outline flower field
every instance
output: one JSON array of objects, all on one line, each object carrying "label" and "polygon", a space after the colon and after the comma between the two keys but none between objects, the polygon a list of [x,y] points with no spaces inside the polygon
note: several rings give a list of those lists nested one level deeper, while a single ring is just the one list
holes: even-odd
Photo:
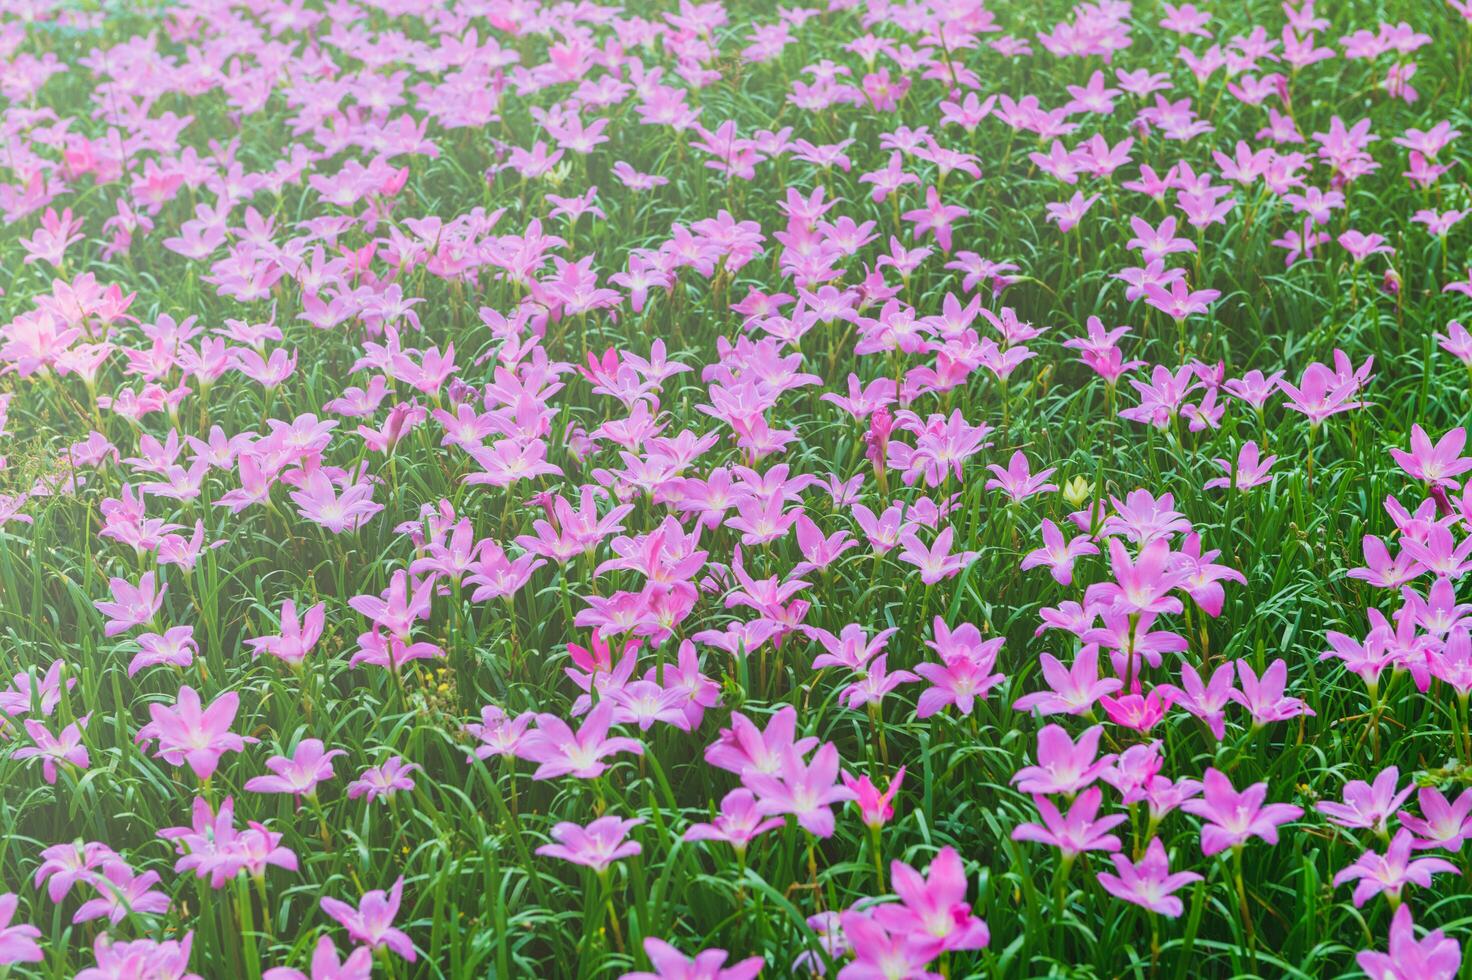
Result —
[{"label": "flower field", "polygon": [[1472,219],[1472,0],[893,0],[572,2],[568,0],[3,0],[0,25],[0,978],[342,980],[367,978],[1141,978],[1362,976],[1409,980],[1472,976],[1472,718]]}]

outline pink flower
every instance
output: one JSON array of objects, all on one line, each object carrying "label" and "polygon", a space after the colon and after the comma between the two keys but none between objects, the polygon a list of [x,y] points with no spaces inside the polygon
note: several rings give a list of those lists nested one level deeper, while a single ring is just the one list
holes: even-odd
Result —
[{"label": "pink flower", "polygon": [[0,965],[19,963],[38,963],[43,961],[43,954],[36,940],[42,935],[38,928],[24,923],[10,925],[18,906],[17,895],[7,893],[0,896]]},{"label": "pink flower", "polygon": [[1472,458],[1460,455],[1466,441],[1466,428],[1459,427],[1449,430],[1433,445],[1421,425],[1412,423],[1411,432],[1411,449],[1409,453],[1393,446],[1389,451],[1393,459],[1411,476],[1435,486],[1454,488],[1458,486],[1457,476],[1472,469]]},{"label": "pink flower", "polygon": [[1206,725],[1215,739],[1219,741],[1225,737],[1225,707],[1233,701],[1235,666],[1233,662],[1229,661],[1219,666],[1212,674],[1209,682],[1204,683],[1196,669],[1185,662],[1181,666],[1181,687],[1163,684],[1158,689],[1169,690],[1172,702],[1198,718]]},{"label": "pink flower", "polygon": [[361,775],[347,786],[347,795],[350,800],[365,796],[370,804],[379,799],[389,800],[396,792],[413,790],[415,782],[409,774],[420,769],[417,764],[409,763],[396,754],[388,758],[381,766],[371,767],[363,771]]},{"label": "pink flower", "polygon": [[212,702],[208,708],[203,708],[198,694],[192,687],[180,687],[174,709],[156,703],[149,706],[152,722],[140,728],[135,738],[138,742],[157,741],[157,755],[174,766],[188,765],[200,780],[210,779],[224,753],[241,751],[250,739],[234,734],[229,730],[239,708],[239,696],[234,692],[227,692]]},{"label": "pink flower", "polygon": [[313,951],[310,975],[288,967],[278,967],[265,970],[261,980],[370,980],[373,966],[372,950],[366,946],[356,948],[345,960],[340,960],[336,946],[330,937],[322,935]]},{"label": "pink flower", "polygon": [[325,604],[320,602],[308,609],[304,617],[299,618],[294,601],[288,598],[283,605],[281,615],[281,633],[277,635],[247,639],[246,644],[258,655],[263,653],[272,655],[292,666],[300,665],[321,636],[324,624]]},{"label": "pink flower", "polygon": [[642,945],[655,972],[635,971],[622,974],[619,980],[753,980],[761,971],[765,961],[760,957],[751,957],[728,967],[724,966],[729,954],[722,949],[708,949],[698,953],[692,958],[687,958],[670,944],[654,937],[647,937]]},{"label": "pink flower", "polygon": [[354,941],[372,948],[387,948],[412,964],[417,957],[413,944],[406,934],[392,925],[400,906],[405,879],[400,876],[387,894],[381,890],[372,890],[363,895],[358,908],[328,896],[320,898],[320,906],[325,913],[343,926]]},{"label": "pink flower", "polygon": [[1314,715],[1313,711],[1300,699],[1285,695],[1287,668],[1286,661],[1279,659],[1270,664],[1260,679],[1246,660],[1236,660],[1240,689],[1229,692],[1232,699],[1248,709],[1256,726],[1284,720],[1301,715]]},{"label": "pink flower", "polygon": [[694,824],[682,835],[685,841],[719,840],[730,844],[738,853],[743,852],[756,837],[783,825],[782,819],[775,817],[765,819],[757,809],[755,796],[749,789],[739,788],[726,793],[721,802],[720,813],[712,822]]},{"label": "pink flower", "polygon": [[1348,881],[1358,880],[1352,896],[1353,903],[1358,909],[1377,894],[1385,893],[1393,905],[1398,905],[1405,885],[1412,884],[1425,888],[1431,887],[1433,873],[1460,874],[1459,870],[1449,861],[1436,857],[1411,858],[1415,838],[1409,830],[1402,829],[1395,835],[1384,855],[1368,850],[1350,865],[1340,870],[1332,880],[1336,887]]},{"label": "pink flower", "polygon": [[121,978],[146,977],[170,980],[201,980],[200,975],[187,972],[193,937],[193,932],[187,932],[182,941],[171,940],[157,941],[146,938],[116,943],[108,933],[99,934],[94,943],[95,967],[83,969],[76,974],[75,980],[117,980]]},{"label": "pink flower", "polygon": [[1011,457],[1006,470],[996,464],[990,464],[986,467],[994,474],[994,478],[986,482],[985,489],[999,489],[1015,503],[1037,494],[1058,490],[1057,485],[1046,481],[1049,476],[1055,472],[1055,468],[1049,467],[1036,474],[1031,473],[1028,461],[1022,451],[1015,451]]},{"label": "pink flower", "polygon": [[1418,836],[1415,847],[1421,849],[1440,847],[1453,852],[1459,852],[1465,839],[1472,836],[1472,789],[1465,790],[1451,804],[1440,791],[1430,786],[1419,789],[1418,802],[1423,815],[1419,818],[1402,812],[1398,815],[1402,826]]},{"label": "pink flower", "polygon": [[881,654],[864,668],[859,678],[840,691],[839,702],[852,709],[867,705],[878,707],[885,696],[903,683],[917,682],[920,678],[908,670],[887,671],[888,654]]},{"label": "pink flower", "polygon": [[957,219],[965,217],[970,213],[968,208],[956,205],[949,205],[942,203],[936,186],[929,186],[926,192],[926,202],[924,207],[904,212],[900,217],[914,225],[914,235],[917,240],[927,232],[933,233],[937,243],[944,252],[949,252],[952,245],[952,225]]},{"label": "pink flower", "polygon": [[193,638],[193,627],[185,625],[170,628],[162,634],[152,633],[140,634],[135,638],[140,650],[130,661],[127,672],[130,677],[145,667],[161,664],[167,664],[177,667],[187,667],[193,663],[194,657],[198,655],[198,644]]},{"label": "pink flower", "polygon": [[996,642],[981,646],[974,655],[959,655],[946,658],[943,663],[921,663],[916,666],[915,674],[932,685],[919,696],[916,707],[916,717],[920,719],[928,718],[949,706],[954,706],[964,716],[970,717],[977,699],[985,699],[991,690],[1006,679],[1005,674],[993,672],[1000,643]]},{"label": "pink flower", "polygon": [[624,820],[613,816],[606,816],[594,820],[585,827],[566,821],[556,824],[550,834],[559,843],[543,845],[536,849],[536,854],[556,858],[589,867],[601,875],[615,861],[641,853],[642,849],[639,843],[625,840],[631,828],[646,822],[641,818]]},{"label": "pink flower", "polygon": [[508,717],[500,707],[493,705],[484,705],[481,712],[481,721],[468,723],[463,726],[463,731],[479,742],[467,757],[467,763],[477,759],[487,759],[496,754],[507,759],[515,757],[534,715],[530,711],[513,718]]},{"label": "pink flower", "polygon": [[149,572],[143,575],[136,587],[121,578],[109,578],[109,584],[113,597],[112,601],[95,601],[94,606],[108,618],[103,635],[110,637],[150,622],[160,611],[167,586],[157,588],[155,573]]},{"label": "pink flower", "polygon": [[1123,687],[1124,682],[1117,677],[1100,678],[1098,671],[1098,644],[1086,643],[1081,648],[1071,669],[1049,653],[1041,653],[1039,659],[1043,678],[1050,690],[1025,695],[1014,702],[1013,709],[1021,711],[1038,711],[1040,715],[1063,714],[1078,715],[1087,713],[1099,698],[1112,694]]},{"label": "pink flower", "polygon": [[1064,586],[1072,584],[1074,563],[1078,557],[1099,554],[1099,549],[1088,534],[1081,534],[1066,540],[1057,525],[1045,518],[1041,523],[1043,546],[1031,551],[1024,556],[1019,567],[1024,570],[1042,566],[1048,567],[1054,580]]},{"label": "pink flower", "polygon": [[901,766],[889,782],[886,790],[882,794],[866,774],[856,778],[846,772],[840,773],[845,786],[854,793],[854,801],[858,808],[862,819],[867,826],[876,830],[886,824],[893,816],[892,800],[903,782],[906,768]]},{"label": "pink flower", "polygon": [[1132,863],[1123,853],[1110,855],[1117,873],[1099,872],[1097,878],[1101,885],[1114,896],[1170,918],[1179,917],[1183,911],[1183,902],[1172,894],[1185,885],[1202,880],[1202,876],[1194,872],[1170,873],[1164,845],[1159,837],[1151,839],[1144,858]]},{"label": "pink flower", "polygon": [[848,910],[839,915],[845,938],[855,958],[839,972],[839,980],[887,980],[897,977],[907,980],[938,980],[940,975],[924,969],[933,958],[928,948],[914,944],[908,932],[895,932],[888,929],[873,916],[860,911]]},{"label": "pink flower", "polygon": [[1214,289],[1192,290],[1186,285],[1184,279],[1178,278],[1171,283],[1169,289],[1153,283],[1144,286],[1144,293],[1147,303],[1177,321],[1183,321],[1192,316],[1204,314],[1220,296],[1220,292]]},{"label": "pink flower", "polygon": [[1100,194],[1093,194],[1086,197],[1080,192],[1075,192],[1067,202],[1050,202],[1046,204],[1047,220],[1057,224],[1060,232],[1067,233],[1075,227],[1094,203],[1099,199]]},{"label": "pink flower", "polygon": [[855,793],[847,787],[836,784],[840,763],[837,747],[832,743],[824,743],[817,751],[810,763],[804,763],[798,753],[790,746],[784,751],[781,769],[774,775],[753,771],[743,773],[743,783],[758,796],[757,811],[765,815],[795,815],[800,826],[815,836],[825,838],[832,836],[834,829],[834,818],[830,807],[834,804],[855,799]]},{"label": "pink flower", "polygon": [[985,948],[991,939],[986,923],[972,913],[971,905],[966,902],[967,880],[962,861],[953,847],[943,847],[937,853],[925,876],[900,860],[891,863],[891,879],[901,903],[880,905],[873,910],[874,919],[892,934],[907,934],[911,945],[927,960],[953,950],[972,950]]},{"label": "pink flower", "polygon": [[166,913],[170,906],[169,896],[153,888],[160,880],[160,875],[152,870],[136,876],[131,868],[120,860],[115,859],[105,863],[102,876],[90,880],[97,892],[97,896],[81,904],[73,916],[74,925],[105,917],[114,926],[130,915],[160,915]]},{"label": "pink flower", "polygon": [[1213,767],[1207,769],[1203,782],[1204,790],[1201,798],[1187,800],[1180,804],[1182,809],[1206,820],[1201,833],[1202,854],[1210,856],[1227,849],[1241,847],[1252,837],[1257,836],[1271,845],[1277,843],[1279,825],[1298,819],[1304,811],[1299,807],[1287,804],[1263,804],[1267,791],[1267,782],[1258,782],[1240,792],[1235,790],[1226,775]]},{"label": "pink flower", "polygon": [[626,752],[642,755],[644,746],[636,739],[618,736],[609,739],[608,732],[614,721],[614,706],[609,700],[602,700],[589,713],[576,733],[561,719],[548,713],[536,715],[537,727],[522,740],[518,753],[520,758],[539,764],[532,777],[539,780],[569,775],[582,779],[596,778],[609,767],[604,758]]},{"label": "pink flower", "polygon": [[1102,793],[1098,787],[1089,787],[1074,799],[1065,818],[1049,798],[1034,795],[1033,800],[1043,820],[1043,824],[1023,823],[1013,829],[1011,836],[1012,840],[1043,843],[1058,848],[1062,853],[1064,860],[1071,860],[1080,854],[1093,850],[1116,851],[1122,847],[1119,838],[1107,832],[1128,819],[1123,815],[1111,815],[1096,820],[1102,800]]},{"label": "pink flower", "polygon": [[299,742],[292,756],[277,755],[267,760],[266,765],[273,775],[252,777],[243,787],[247,792],[272,793],[289,793],[295,796],[314,797],[318,783],[333,778],[332,758],[346,754],[342,749],[326,750],[321,740],[309,737]]},{"label": "pink flower", "polygon": [[1066,794],[1070,797],[1093,784],[1102,772],[1112,764],[1115,758],[1112,753],[1099,757],[1097,753],[1099,741],[1103,733],[1103,727],[1097,724],[1084,731],[1075,742],[1061,726],[1050,723],[1038,733],[1037,764],[1020,769],[1011,779],[1019,791],[1033,795]]},{"label": "pink flower", "polygon": [[162,839],[177,841],[179,857],[174,870],[180,873],[193,870],[200,879],[208,878],[212,888],[219,889],[242,870],[259,879],[269,865],[296,872],[299,868],[295,852],[281,845],[282,835],[271,831],[258,822],[250,822],[243,832],[235,827],[233,798],[227,796],[216,813],[202,796],[194,801],[192,826],[167,828],[158,832]]},{"label": "pink flower", "polygon": [[38,890],[44,881],[47,885],[47,895],[54,904],[60,903],[69,892],[73,884],[80,882],[90,883],[96,876],[95,870],[111,861],[119,860],[118,855],[106,845],[98,842],[73,842],[45,848],[40,855],[42,860],[34,875],[33,884]]},{"label": "pink flower", "polygon": [[1143,733],[1149,731],[1164,718],[1170,707],[1174,689],[1167,685],[1159,685],[1144,695],[1134,692],[1118,696],[1107,696],[1100,699],[1100,703],[1110,721],[1123,727]]},{"label": "pink flower", "polygon": [[774,775],[782,770],[788,749],[792,749],[799,756],[805,755],[818,745],[818,739],[811,737],[796,738],[797,711],[790,705],[785,705],[772,714],[764,732],[741,712],[732,712],[730,729],[722,729],[717,740],[705,749],[705,761],[710,765],[733,772],[743,777],[750,771]]},{"label": "pink flower", "polygon": [[[1439,929],[1430,931],[1420,940],[1416,940],[1411,910],[1408,905],[1400,905],[1393,916],[1389,939],[1389,953],[1383,953],[1367,950],[1357,953],[1356,961],[1372,980],[1452,980],[1458,975],[1461,965],[1461,950],[1457,940],[1449,938]],[[1472,9],[1469,9],[1469,20],[1472,20]]]},{"label": "pink flower", "polygon": [[1396,814],[1415,788],[1414,783],[1408,783],[1403,789],[1398,788],[1399,772],[1397,767],[1391,766],[1379,773],[1372,784],[1359,780],[1350,781],[1344,786],[1343,803],[1323,800],[1314,807],[1333,823],[1348,829],[1367,829],[1379,834],[1385,835],[1389,819]]},{"label": "pink flower", "polygon": [[922,583],[932,585],[946,578],[953,577],[974,561],[979,553],[972,551],[965,551],[953,554],[950,550],[954,534],[953,528],[947,526],[937,536],[933,544],[928,547],[921,542],[913,529],[905,529],[899,537],[904,549],[899,557],[901,561],[915,566],[920,570]]},{"label": "pink flower", "polygon": [[1231,489],[1244,490],[1271,482],[1272,477],[1269,471],[1278,458],[1275,454],[1263,458],[1255,441],[1248,441],[1241,446],[1236,462],[1222,458],[1216,458],[1213,462],[1228,475],[1208,481],[1204,484],[1204,489]]},{"label": "pink flower", "polygon": [[41,758],[43,776],[48,783],[55,784],[57,778],[56,763],[63,762],[83,770],[89,767],[90,761],[87,749],[82,740],[81,728],[85,728],[91,715],[84,715],[68,726],[58,735],[53,735],[45,725],[35,719],[27,719],[23,724],[34,745],[16,748],[11,757],[18,760]]},{"label": "pink flower", "polygon": [[1095,583],[1087,591],[1087,601],[1095,606],[1107,605],[1132,614],[1142,613],[1169,614],[1180,613],[1183,607],[1180,601],[1168,594],[1183,581],[1184,573],[1172,565],[1169,542],[1163,538],[1156,538],[1146,543],[1133,561],[1119,538],[1110,538],[1109,543],[1111,567],[1116,582]]}]

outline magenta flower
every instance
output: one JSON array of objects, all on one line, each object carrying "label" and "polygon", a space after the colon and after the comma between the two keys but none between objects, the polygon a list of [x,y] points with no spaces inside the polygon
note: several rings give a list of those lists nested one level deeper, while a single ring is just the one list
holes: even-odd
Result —
[{"label": "magenta flower", "polygon": [[1391,766],[1379,773],[1372,784],[1359,780],[1350,781],[1344,786],[1343,803],[1323,801],[1316,804],[1315,808],[1333,823],[1348,829],[1367,829],[1382,835],[1386,833],[1388,820],[1396,814],[1415,788],[1415,783],[1409,783],[1402,789],[1398,788],[1399,772],[1398,767]]},{"label": "magenta flower", "polygon": [[840,760],[836,745],[825,742],[817,751],[810,763],[804,763],[797,751],[790,746],[785,749],[781,769],[774,775],[756,771],[747,771],[742,777],[745,785],[758,796],[757,811],[765,815],[794,815],[801,826],[814,836],[826,838],[834,833],[834,817],[830,807],[834,804],[855,799],[854,791],[845,786],[837,785]]},{"label": "magenta flower", "polygon": [[696,823],[682,834],[685,841],[717,840],[726,842],[739,853],[744,851],[756,837],[783,825],[783,820],[778,817],[765,818],[757,809],[755,796],[749,789],[737,788],[727,793],[721,801],[720,812],[710,823]]},{"label": "magenta flower", "polygon": [[335,943],[329,936],[321,936],[318,941],[312,956],[310,974],[288,967],[277,967],[265,970],[261,980],[370,980],[373,966],[372,950],[365,946],[358,947],[345,959],[340,959]]},{"label": "magenta flower", "polygon": [[413,790],[415,782],[410,774],[422,768],[416,764],[407,762],[398,755],[392,755],[382,765],[368,768],[355,780],[348,784],[346,793],[350,800],[365,796],[369,804],[379,799],[388,800],[397,792]]},{"label": "magenta flower", "polygon": [[606,816],[594,820],[585,827],[565,821],[554,826],[550,834],[559,843],[543,845],[536,849],[537,854],[587,866],[602,876],[613,862],[642,852],[640,843],[625,840],[632,828],[645,822],[642,818],[622,819],[612,816]]},{"label": "magenta flower", "polygon": [[894,813],[892,802],[904,779],[905,767],[901,766],[890,780],[886,790],[881,793],[868,776],[864,775],[856,778],[845,772],[840,775],[845,786],[854,793],[854,802],[859,810],[861,818],[869,828],[876,830],[888,823]]},{"label": "magenta flower", "polygon": [[539,780],[569,775],[582,779],[596,778],[608,768],[605,758],[625,752],[642,755],[644,746],[636,739],[619,736],[608,738],[608,732],[614,720],[614,704],[604,699],[588,713],[576,734],[561,718],[548,714],[540,714],[536,716],[537,727],[525,736],[518,751],[520,758],[539,764],[532,777]]},{"label": "magenta flower", "polygon": [[986,922],[972,913],[971,905],[966,901],[967,879],[961,859],[952,847],[939,849],[925,876],[901,861],[891,862],[891,880],[901,903],[880,905],[873,910],[874,919],[892,934],[908,934],[910,944],[929,959],[948,951],[983,949],[989,944],[990,935]]},{"label": "magenta flower", "polygon": [[83,743],[81,730],[87,725],[90,715],[84,715],[61,731],[60,735],[53,735],[45,725],[33,719],[26,719],[24,726],[34,745],[22,746],[13,751],[12,758],[19,760],[38,757],[41,761],[43,776],[47,783],[55,784],[57,777],[56,763],[65,763],[84,770],[91,764],[87,749]]},{"label": "magenta flower", "polygon": [[622,974],[619,980],[752,980],[760,973],[764,963],[761,957],[751,957],[728,967],[724,966],[729,954],[722,949],[706,949],[688,959],[669,943],[654,937],[646,937],[643,945],[654,971],[635,971]]},{"label": "magenta flower", "polygon": [[73,916],[74,925],[105,917],[114,927],[129,915],[160,915],[166,913],[170,906],[169,896],[153,888],[160,880],[160,875],[152,870],[137,876],[127,864],[115,859],[105,863],[102,875],[90,880],[97,892],[97,896],[81,904]]},{"label": "magenta flower", "polygon": [[1268,786],[1266,782],[1256,783],[1240,792],[1236,791],[1226,775],[1213,767],[1207,769],[1203,781],[1203,795],[1198,798],[1185,800],[1179,807],[1206,820],[1201,832],[1202,853],[1208,857],[1230,848],[1240,848],[1254,835],[1271,845],[1278,843],[1278,826],[1302,817],[1302,808],[1287,804],[1264,804]]},{"label": "magenta flower", "polygon": [[1083,853],[1096,850],[1117,851],[1121,846],[1119,838],[1107,832],[1128,819],[1123,815],[1111,815],[1096,820],[1102,800],[1102,792],[1096,787],[1089,787],[1074,799],[1065,818],[1048,798],[1034,795],[1033,800],[1043,820],[1043,824],[1025,823],[1014,828],[1011,835],[1013,840],[1043,843],[1059,849],[1065,861],[1070,861]]},{"label": "magenta flower", "polygon": [[41,935],[39,928],[26,924],[11,924],[18,906],[17,895],[7,893],[0,896],[0,966],[18,963],[40,963],[44,956],[36,941]]},{"label": "magenta flower", "polygon": [[299,618],[294,601],[288,598],[283,605],[281,615],[281,631],[278,635],[254,638],[245,641],[255,654],[269,654],[293,666],[299,666],[322,635],[325,613],[325,603],[318,603],[309,609],[304,616]]},{"label": "magenta flower", "polygon": [[1019,791],[1033,795],[1065,794],[1071,797],[1094,783],[1102,772],[1112,764],[1116,756],[1112,753],[1099,757],[1097,753],[1099,741],[1103,733],[1103,727],[1097,724],[1084,731],[1075,742],[1061,726],[1050,723],[1039,732],[1036,756],[1037,764],[1021,768],[1011,779]]},{"label": "magenta flower", "polygon": [[172,940],[158,941],[146,938],[116,943],[106,932],[98,935],[93,946],[96,966],[83,969],[76,974],[75,980],[116,980],[121,977],[154,977],[172,980],[201,980],[200,975],[188,972],[193,933],[188,931],[181,941]]},{"label": "magenta flower", "polygon": [[1373,980],[1452,980],[1458,975],[1461,965],[1461,951],[1458,941],[1448,937],[1439,929],[1430,931],[1420,940],[1416,939],[1411,910],[1408,905],[1400,905],[1393,916],[1389,939],[1389,953],[1363,950],[1356,955],[1357,964]]},{"label": "magenta flower", "polygon": [[1453,852],[1459,852],[1465,840],[1472,836],[1472,789],[1464,790],[1454,802],[1449,802],[1439,790],[1431,787],[1424,787],[1419,790],[1418,801],[1422,814],[1419,818],[1403,812],[1399,814],[1400,824],[1419,837],[1414,846],[1418,849],[1440,847]]},{"label": "magenta flower", "polygon": [[1117,873],[1099,872],[1096,877],[1106,891],[1119,898],[1170,918],[1179,917],[1183,911],[1183,901],[1171,894],[1188,884],[1202,880],[1202,876],[1194,872],[1170,873],[1165,848],[1160,838],[1156,837],[1151,840],[1144,857],[1137,862],[1130,861],[1125,855],[1117,853],[1110,856]]},{"label": "magenta flower", "polygon": [[1401,829],[1391,841],[1385,855],[1368,850],[1350,865],[1340,870],[1332,880],[1336,887],[1348,881],[1358,881],[1352,896],[1354,907],[1360,907],[1376,895],[1385,893],[1393,906],[1399,905],[1404,887],[1409,883],[1424,888],[1430,888],[1433,874],[1440,873],[1461,874],[1456,866],[1443,858],[1435,857],[1410,858],[1415,842],[1410,830]]},{"label": "magenta flower", "polygon": [[109,578],[109,585],[113,597],[112,601],[100,600],[93,604],[107,619],[104,629],[104,635],[110,637],[150,622],[160,611],[167,586],[157,587],[155,573],[149,572],[142,576],[137,586],[132,585],[122,578]]},{"label": "magenta flower", "polygon": [[149,706],[152,722],[139,729],[135,737],[138,742],[157,741],[157,755],[174,766],[188,765],[200,780],[210,779],[224,753],[242,751],[247,741],[255,740],[234,734],[229,730],[239,708],[239,696],[234,692],[227,692],[212,702],[208,708],[203,708],[198,694],[192,687],[180,687],[175,707],[171,709],[156,703]]},{"label": "magenta flower", "polygon": [[374,949],[386,948],[411,963],[416,960],[417,955],[412,942],[406,934],[392,925],[398,912],[405,880],[400,876],[387,894],[381,890],[372,890],[363,895],[358,907],[328,896],[320,898],[320,906],[325,913],[344,927],[353,941]]},{"label": "magenta flower", "polygon": [[1466,428],[1459,427],[1449,430],[1433,445],[1421,425],[1413,423],[1411,431],[1411,452],[1394,447],[1390,449],[1390,455],[1403,470],[1414,478],[1435,486],[1454,488],[1458,486],[1456,477],[1472,469],[1472,458],[1461,456],[1467,435]]},{"label": "magenta flower", "polygon": [[307,738],[299,742],[292,756],[277,755],[267,760],[266,765],[273,775],[252,777],[243,787],[247,792],[272,793],[289,793],[295,796],[314,797],[318,783],[333,778],[332,758],[346,754],[342,749],[325,750],[323,742],[314,738]]},{"label": "magenta flower", "polygon": [[1050,653],[1042,653],[1039,658],[1043,679],[1049,686],[1049,690],[1025,695],[1013,704],[1014,710],[1027,711],[1037,710],[1040,715],[1062,714],[1079,715],[1087,713],[1100,698],[1114,693],[1123,687],[1123,681],[1118,678],[1100,678],[1098,671],[1098,644],[1086,643],[1080,650],[1072,667],[1066,667]]}]

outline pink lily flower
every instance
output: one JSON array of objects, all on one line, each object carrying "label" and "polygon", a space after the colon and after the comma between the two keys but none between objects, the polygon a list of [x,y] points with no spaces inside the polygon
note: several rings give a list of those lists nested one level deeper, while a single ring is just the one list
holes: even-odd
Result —
[{"label": "pink lily flower", "polygon": [[417,955],[412,942],[406,934],[392,925],[400,906],[405,879],[401,875],[388,892],[373,889],[363,895],[357,907],[330,896],[321,896],[320,903],[323,912],[343,926],[353,941],[374,949],[386,948],[411,963],[416,961]]},{"label": "pink lily flower", "polygon": [[1123,854],[1117,853],[1110,856],[1117,873],[1099,872],[1096,877],[1105,890],[1114,896],[1170,918],[1178,918],[1184,911],[1182,900],[1172,894],[1186,885],[1203,880],[1200,874],[1188,871],[1171,874],[1164,845],[1159,836],[1151,839],[1144,857],[1137,862],[1133,862]]}]

